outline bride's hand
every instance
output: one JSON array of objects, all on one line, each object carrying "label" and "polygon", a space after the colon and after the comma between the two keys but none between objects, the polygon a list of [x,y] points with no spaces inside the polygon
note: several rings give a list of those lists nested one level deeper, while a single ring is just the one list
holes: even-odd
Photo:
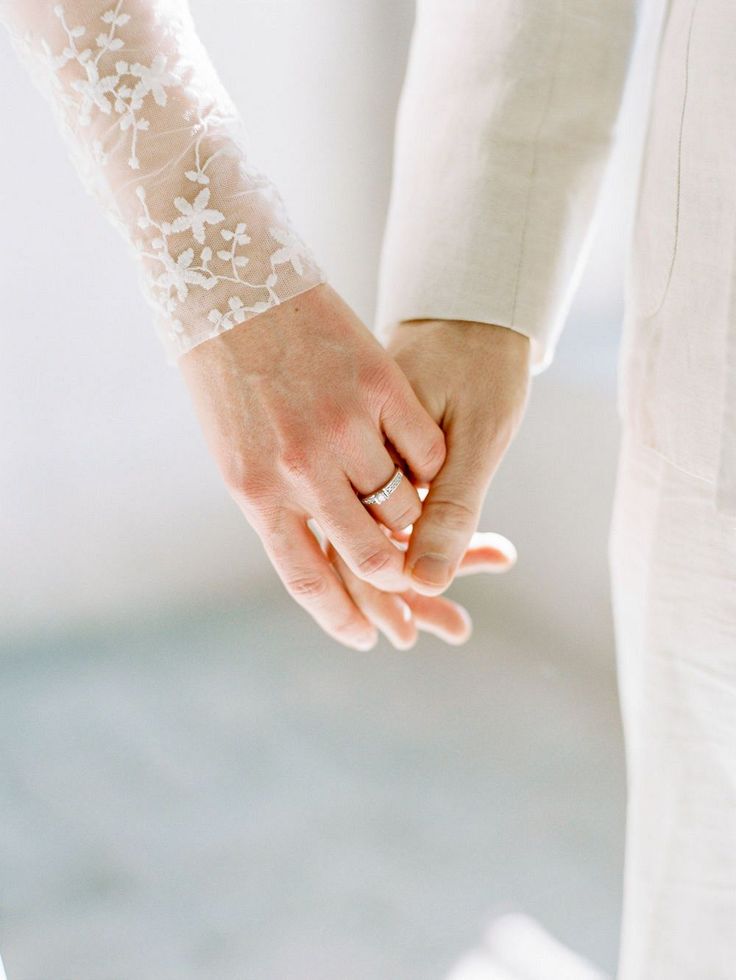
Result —
[{"label": "bride's hand", "polygon": [[[309,518],[317,520],[353,574],[382,589],[398,591],[411,586],[404,570],[404,555],[384,533],[378,520],[396,531],[414,522],[422,509],[414,486],[430,483],[445,460],[443,434],[422,406],[400,369],[345,303],[326,284],[314,288],[194,348],[180,358],[179,365],[193,397],[208,444],[230,492],[256,530],[288,591],[333,638],[362,650],[371,644],[373,628],[358,610],[306,526]],[[393,445],[411,474],[381,506],[364,507],[358,495],[369,495],[390,480],[396,467],[385,443]]]},{"label": "bride's hand", "polygon": [[[324,540],[323,548],[355,604],[374,627],[374,643],[380,630],[397,649],[406,650],[413,646],[420,631],[430,633],[453,645],[463,644],[469,637],[472,627],[470,615],[464,607],[443,596],[424,596],[410,589],[401,593],[383,592],[356,577],[329,543]],[[512,543],[499,533],[475,533],[457,569],[457,575],[504,572],[512,567],[516,559],[516,551]]]}]

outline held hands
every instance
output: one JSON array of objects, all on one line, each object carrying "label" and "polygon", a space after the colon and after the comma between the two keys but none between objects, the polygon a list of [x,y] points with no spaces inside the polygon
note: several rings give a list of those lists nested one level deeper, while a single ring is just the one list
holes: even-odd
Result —
[{"label": "held hands", "polygon": [[465,610],[439,595],[457,575],[507,571],[517,558],[512,543],[498,534],[476,534],[481,508],[491,480],[522,419],[528,396],[530,360],[529,338],[513,330],[491,324],[449,321],[414,321],[397,325],[388,347],[427,411],[440,424],[446,440],[446,454],[408,539],[406,568],[413,586],[401,595],[385,594],[354,576],[329,546],[327,551],[356,604],[396,647],[406,648],[415,641],[418,628],[435,634],[450,643],[463,643],[470,633],[470,620]]},{"label": "held hands", "polygon": [[[375,628],[353,601],[348,590],[306,524],[314,518],[353,575],[383,591],[402,591],[409,587],[402,554],[374,518],[397,531],[416,520],[422,508],[414,484],[429,484],[445,460],[443,433],[423,408],[397,365],[343,301],[327,286],[322,284],[197,347],[181,357],[179,363],[195,404],[208,445],[231,493],[258,534],[288,591],[333,638],[358,649],[368,649],[375,641]],[[393,446],[412,474],[380,508],[366,508],[359,500],[387,482],[397,467],[385,444]]]},{"label": "held hands", "polygon": [[[398,647],[411,646],[418,626],[460,643],[470,633],[467,614],[448,600],[437,597],[455,572],[508,568],[514,559],[512,545],[496,535],[468,547],[472,532],[470,512],[477,514],[495,464],[476,458],[490,442],[484,434],[474,449],[466,445],[491,417],[496,436],[491,442],[496,455],[513,428],[495,417],[493,392],[517,389],[492,373],[524,361],[520,351],[506,359],[501,342],[493,345],[495,356],[484,358],[479,338],[471,343],[476,357],[492,370],[485,379],[463,344],[449,342],[430,323],[399,326],[393,343],[403,371],[327,285],[319,286],[189,351],[179,360],[209,446],[229,490],[257,532],[289,593],[336,639],[359,650],[372,647],[379,627]],[[387,445],[402,459],[409,476],[381,506],[364,506],[359,499],[386,483],[397,467]],[[446,558],[447,580],[435,581],[421,556]],[[329,543],[322,549],[308,528],[310,518],[317,522]],[[423,511],[415,486],[431,486]],[[407,554],[401,530],[415,523]],[[461,475],[465,462],[479,467]],[[456,488],[462,491],[457,501],[447,498]],[[431,349],[421,350],[422,334]]]}]

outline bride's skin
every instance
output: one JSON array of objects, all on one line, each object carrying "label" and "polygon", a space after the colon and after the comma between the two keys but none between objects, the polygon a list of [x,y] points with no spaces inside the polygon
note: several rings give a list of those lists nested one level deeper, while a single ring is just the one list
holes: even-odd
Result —
[{"label": "bride's skin", "polygon": [[[361,650],[373,645],[375,629],[357,608],[306,524],[313,517],[355,575],[385,591],[403,591],[411,585],[404,571],[404,554],[391,542],[376,519],[397,531],[414,522],[422,510],[414,484],[430,484],[444,462],[444,439],[440,429],[421,406],[401,370],[362,323],[329,286],[320,285],[196,347],[181,357],[179,364],[193,398],[210,449],[229,490],[258,534],[288,591],[332,637]],[[368,509],[358,500],[387,482],[396,469],[385,443],[391,443],[412,474],[382,506]]]},{"label": "bride's skin", "polygon": [[[418,626],[460,643],[469,633],[468,616],[446,600],[422,601],[443,591],[462,564],[468,569],[508,567],[514,560],[511,545],[485,544],[466,553],[488,483],[523,414],[528,374],[528,340],[513,331],[479,324],[411,323],[396,328],[389,356],[333,290],[320,286],[194,348],[179,360],[212,453],[229,490],[260,537],[287,589],[332,637],[356,649],[369,649],[375,642],[377,625],[399,646],[411,645]],[[357,499],[387,482],[395,466],[384,443],[391,443],[412,475],[389,500],[369,512]],[[406,554],[395,546],[373,517],[396,532],[415,524]],[[306,524],[315,518],[332,547],[325,555]],[[423,508],[412,483],[432,487]]]}]

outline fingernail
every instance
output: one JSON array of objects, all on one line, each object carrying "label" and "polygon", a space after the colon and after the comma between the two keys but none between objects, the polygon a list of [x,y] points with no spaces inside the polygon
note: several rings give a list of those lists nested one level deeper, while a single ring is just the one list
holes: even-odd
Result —
[{"label": "fingernail", "polygon": [[425,554],[415,562],[411,570],[413,578],[428,585],[438,587],[446,585],[450,578],[450,563],[444,556],[436,554]]}]

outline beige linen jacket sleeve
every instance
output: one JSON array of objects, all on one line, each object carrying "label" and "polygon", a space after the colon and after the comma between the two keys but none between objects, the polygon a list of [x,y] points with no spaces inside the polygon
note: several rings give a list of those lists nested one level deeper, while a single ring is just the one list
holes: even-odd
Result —
[{"label": "beige linen jacket sleeve", "polygon": [[382,256],[377,321],[379,336],[386,339],[392,325],[401,320],[432,318],[488,322],[510,327],[531,337],[534,374],[550,363],[585,258],[596,201],[612,143],[636,25],[636,0],[418,0],[416,23],[397,123],[393,188]]}]

